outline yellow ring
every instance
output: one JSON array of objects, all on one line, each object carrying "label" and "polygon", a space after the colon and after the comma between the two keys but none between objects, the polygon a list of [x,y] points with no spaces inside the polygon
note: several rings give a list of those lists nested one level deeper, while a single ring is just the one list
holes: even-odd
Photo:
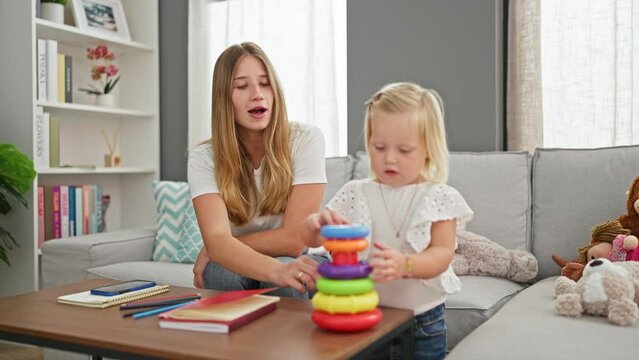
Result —
[{"label": "yellow ring", "polygon": [[324,311],[330,314],[354,314],[369,311],[375,309],[379,302],[379,296],[375,290],[359,295],[334,295],[318,292],[313,296],[312,301],[314,309]]},{"label": "yellow ring", "polygon": [[368,242],[364,239],[357,240],[326,240],[323,244],[324,248],[332,252],[358,252],[363,250],[368,247]]}]

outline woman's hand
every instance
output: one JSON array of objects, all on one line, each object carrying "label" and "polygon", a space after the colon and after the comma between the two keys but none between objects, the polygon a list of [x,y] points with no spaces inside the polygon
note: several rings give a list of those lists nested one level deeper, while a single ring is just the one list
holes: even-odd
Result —
[{"label": "woman's hand", "polygon": [[194,273],[193,281],[193,285],[197,288],[204,288],[203,275],[204,271],[209,261],[208,254],[206,248],[203,246],[200,251],[196,260],[193,267],[193,275]]},{"label": "woman's hand", "polygon": [[370,264],[373,269],[371,274],[376,282],[385,282],[401,278],[405,275],[407,257],[395,249],[375,241],[374,246],[378,251],[372,252]]},{"label": "woman's hand", "polygon": [[320,277],[317,268],[319,265],[316,261],[306,256],[300,256],[292,262],[287,264],[283,264],[274,274],[274,278],[272,282],[281,287],[293,287],[297,292],[303,293],[310,289],[312,291],[316,289],[315,281]]}]

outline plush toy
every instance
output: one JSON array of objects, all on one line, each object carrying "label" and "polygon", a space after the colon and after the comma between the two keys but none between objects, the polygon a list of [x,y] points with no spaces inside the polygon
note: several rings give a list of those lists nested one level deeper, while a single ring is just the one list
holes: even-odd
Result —
[{"label": "plush toy", "polygon": [[615,325],[625,326],[634,325],[639,315],[639,308],[637,304],[639,300],[639,262],[612,262],[604,257],[589,261],[584,268],[583,275],[580,280],[576,282],[564,276],[559,277],[555,283],[555,293],[556,297],[555,308],[559,315],[571,317],[580,317],[583,313],[597,316],[607,316],[608,320]]},{"label": "plush toy", "polygon": [[627,214],[621,216],[617,219],[621,224],[625,228],[631,231],[634,236],[639,237],[639,177],[636,177],[631,185],[629,190],[627,193]]},{"label": "plush toy", "polygon": [[507,249],[493,241],[481,236],[468,231],[459,231],[456,236],[458,246],[453,257],[452,265],[454,270],[457,275],[485,275],[505,278],[517,282],[530,282],[536,277],[538,270],[538,263],[536,258],[530,253],[523,250]]},{"label": "plush toy", "polygon": [[632,235],[630,230],[623,227],[619,221],[607,221],[603,223],[595,226],[591,230],[591,239],[590,243],[578,249],[579,257],[573,261],[566,260],[556,255],[552,255],[553,260],[562,268],[561,275],[568,277],[575,281],[579,280],[585,264],[590,260],[597,258],[605,258],[611,261],[639,261],[639,241],[636,236]]}]

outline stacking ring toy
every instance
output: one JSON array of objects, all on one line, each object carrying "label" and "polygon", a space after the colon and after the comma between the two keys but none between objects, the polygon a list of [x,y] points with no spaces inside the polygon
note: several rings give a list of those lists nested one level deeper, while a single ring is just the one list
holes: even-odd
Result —
[{"label": "stacking ring toy", "polygon": [[358,264],[354,265],[337,265],[327,262],[320,264],[318,268],[320,275],[328,278],[335,279],[353,279],[367,277],[372,270],[371,266],[367,262],[363,261]]},{"label": "stacking ring toy", "polygon": [[326,312],[330,314],[353,314],[370,311],[376,308],[379,302],[379,297],[376,291],[371,291],[366,293],[358,295],[332,295],[318,292],[313,296],[312,301],[314,309]]},{"label": "stacking ring toy", "polygon": [[359,225],[326,225],[321,228],[320,233],[324,238],[331,239],[356,239],[365,237],[370,233],[367,227]]},{"label": "stacking ring toy", "polygon": [[354,279],[343,280],[331,279],[321,277],[317,280],[316,285],[319,291],[324,293],[338,295],[353,295],[365,293],[374,290],[374,281],[369,277]]},{"label": "stacking ring toy", "polygon": [[331,254],[332,262],[333,265],[341,266],[346,265],[355,265],[359,263],[359,261],[358,256],[356,252],[336,252]]},{"label": "stacking ring toy", "polygon": [[383,315],[380,309],[376,308],[374,310],[357,314],[334,314],[332,315],[325,312],[314,310],[312,313],[312,320],[320,327],[327,330],[343,332],[350,332],[366,330],[372,328],[381,320]]},{"label": "stacking ring toy", "polygon": [[333,252],[358,252],[363,250],[368,247],[368,243],[365,239],[353,240],[342,240],[328,240],[324,241],[323,245],[326,250]]}]

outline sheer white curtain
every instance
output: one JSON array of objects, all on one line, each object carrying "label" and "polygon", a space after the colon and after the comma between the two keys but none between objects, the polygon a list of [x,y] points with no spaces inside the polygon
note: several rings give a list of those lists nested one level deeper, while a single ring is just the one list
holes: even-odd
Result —
[{"label": "sheer white curtain", "polygon": [[[528,67],[541,69],[539,83],[540,91],[527,93],[534,101],[528,103],[542,108],[542,115],[532,122],[509,118],[507,131],[519,131],[527,126],[541,135],[534,145],[548,147],[594,147],[639,144],[639,71],[634,73],[634,66],[639,64],[639,5],[632,0],[534,0],[539,3],[538,17],[527,18],[527,21],[538,22],[532,26],[519,26],[511,36],[531,41],[530,46],[524,49],[529,54],[540,51],[540,56],[528,56],[533,65]],[[526,86],[526,82],[519,83],[515,77],[513,87],[509,86],[509,101],[522,102],[521,92]],[[526,10],[529,1],[511,1],[511,24],[518,18],[512,14]],[[509,60],[509,76],[520,64]],[[527,110],[534,113],[539,109],[532,107]]]},{"label": "sheer white curtain", "polygon": [[202,0],[191,0],[189,4],[189,97],[189,147],[193,146],[210,136],[211,85],[214,62],[222,51],[230,45],[244,41],[253,41],[263,48],[273,63],[282,83],[290,120],[313,124],[321,128],[326,140],[326,156],[345,155],[347,151],[346,92],[346,0],[230,0],[224,1]]}]

